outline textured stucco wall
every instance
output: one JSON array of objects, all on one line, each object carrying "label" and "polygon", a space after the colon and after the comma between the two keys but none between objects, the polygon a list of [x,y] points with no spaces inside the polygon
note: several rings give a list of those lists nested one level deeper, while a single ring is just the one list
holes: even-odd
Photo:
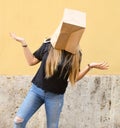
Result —
[{"label": "textured stucco wall", "polygon": [[[120,76],[108,75],[110,76],[107,75],[103,76],[87,76],[83,78],[83,79],[76,83],[76,86],[72,87],[73,86],[68,86],[65,96],[64,106],[61,115],[60,121],[59,128],[120,128]],[[31,82],[32,76],[0,76],[0,128],[13,128],[13,122],[15,114],[18,108],[25,96],[31,85]],[[42,108],[38,110],[35,114],[30,120],[28,124],[28,128],[45,128],[46,122],[46,120],[44,106],[42,106]]]}]

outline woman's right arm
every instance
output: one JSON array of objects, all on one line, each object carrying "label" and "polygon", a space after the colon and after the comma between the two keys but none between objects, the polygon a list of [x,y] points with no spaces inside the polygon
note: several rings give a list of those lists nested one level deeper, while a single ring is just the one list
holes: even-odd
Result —
[{"label": "woman's right arm", "polygon": [[16,36],[16,34],[14,33],[10,33],[10,36],[15,40],[21,43],[21,45],[22,45],[25,57],[29,65],[31,66],[35,65],[40,62],[37,58],[36,59],[34,55],[33,55],[28,47],[28,46],[24,38]]}]

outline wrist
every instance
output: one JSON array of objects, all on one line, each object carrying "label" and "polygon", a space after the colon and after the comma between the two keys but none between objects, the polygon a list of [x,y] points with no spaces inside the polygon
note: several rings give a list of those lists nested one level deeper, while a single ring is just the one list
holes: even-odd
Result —
[{"label": "wrist", "polygon": [[87,65],[89,70],[93,67],[89,64]]},{"label": "wrist", "polygon": [[25,44],[23,45],[21,46],[23,47],[27,47],[29,45]]},{"label": "wrist", "polygon": [[27,45],[26,41],[23,41],[22,43],[22,47],[27,47]]}]

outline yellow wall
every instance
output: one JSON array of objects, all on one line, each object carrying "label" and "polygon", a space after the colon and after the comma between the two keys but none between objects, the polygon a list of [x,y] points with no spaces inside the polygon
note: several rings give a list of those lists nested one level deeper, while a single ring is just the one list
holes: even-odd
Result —
[{"label": "yellow wall", "polygon": [[83,53],[82,68],[88,63],[95,61],[107,61],[111,68],[107,71],[100,71],[96,70],[89,72],[92,74],[120,74],[120,55],[119,57],[120,51],[120,37],[119,33],[120,29],[120,0],[0,0],[0,74],[18,74],[16,75],[25,74],[34,74],[38,67],[38,66],[29,67],[26,62],[24,57],[22,49],[19,43],[12,40],[9,36],[9,32],[14,32],[18,35],[24,37],[27,41],[32,52],[38,48],[41,44],[44,38],[52,34],[56,28],[60,21],[62,17],[64,8],[78,9],[87,13],[87,25],[86,30],[83,35],[80,45]]}]

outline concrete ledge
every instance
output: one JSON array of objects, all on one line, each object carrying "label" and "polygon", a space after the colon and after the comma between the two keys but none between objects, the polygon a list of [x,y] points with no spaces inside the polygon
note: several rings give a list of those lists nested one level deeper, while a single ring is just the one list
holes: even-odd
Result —
[{"label": "concrete ledge", "polygon": [[[64,106],[61,115],[60,121],[59,128],[120,128],[120,76],[118,75],[107,75],[103,76],[99,75],[101,76],[87,76],[83,78],[83,79],[76,83],[76,86],[72,87],[70,84],[68,87],[65,96]],[[31,85],[31,82],[32,76],[9,76],[1,75],[0,78],[0,128],[13,128],[13,122],[15,114],[18,108],[22,102],[25,96]],[[30,128],[45,128],[46,126],[46,118],[45,114],[44,105],[42,108],[38,110],[32,118],[27,125]]]}]

